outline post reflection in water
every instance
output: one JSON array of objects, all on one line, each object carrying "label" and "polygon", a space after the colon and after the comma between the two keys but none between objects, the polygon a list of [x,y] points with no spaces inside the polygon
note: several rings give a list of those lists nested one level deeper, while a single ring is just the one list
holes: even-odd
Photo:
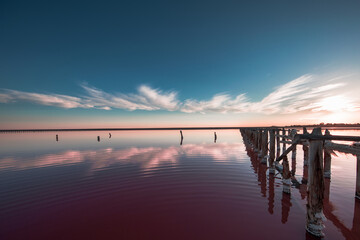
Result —
[{"label": "post reflection in water", "polygon": [[[354,198],[354,210],[352,218],[352,224],[351,228],[347,227],[341,219],[335,213],[336,208],[330,197],[331,179],[325,177],[324,206],[324,214],[328,221],[332,223],[345,239],[360,239],[360,201]],[[307,196],[307,183],[308,175],[307,156],[308,149],[305,147],[304,160],[302,171],[301,183],[298,182],[295,177],[296,173],[296,158],[293,151],[291,170],[292,179],[297,183],[291,187],[297,188],[302,200],[306,200]],[[266,181],[264,181],[264,173],[257,155],[253,150],[250,145],[246,145],[246,150],[251,162],[255,174],[257,174],[262,196],[265,197],[264,193],[264,189],[266,189]],[[291,207],[293,206],[292,199],[293,194],[291,195],[282,192],[281,205],[281,223],[286,224],[289,218]],[[276,205],[275,198],[275,189],[274,185],[276,177],[272,174],[268,174],[268,211],[272,216],[274,213],[274,206]],[[311,240],[312,239],[319,239],[305,231],[305,239]],[[326,234],[326,239],[338,239],[338,237],[333,237]],[[304,216],[305,218],[305,211]]]},{"label": "post reflection in water", "polygon": [[274,196],[275,198],[274,187],[275,179],[274,174],[269,174],[269,186],[268,203],[268,210],[270,214],[273,214],[274,212]]},{"label": "post reflection in water", "polygon": [[292,207],[291,200],[291,195],[287,193],[282,192],[282,198],[281,202],[282,210],[282,216],[281,221],[284,225],[288,220],[288,219],[290,211],[291,205]]}]

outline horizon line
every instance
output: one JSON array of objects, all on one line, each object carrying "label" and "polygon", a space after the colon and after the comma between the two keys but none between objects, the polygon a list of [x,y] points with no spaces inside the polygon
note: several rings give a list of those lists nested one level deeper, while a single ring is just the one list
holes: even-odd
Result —
[{"label": "horizon line", "polygon": [[[255,126],[247,127],[243,126],[221,127],[155,127],[133,128],[57,128],[35,129],[0,129],[0,133],[7,132],[40,132],[61,131],[135,131],[142,130],[146,131],[151,130],[220,130],[224,129],[225,130],[249,128],[287,128],[312,127],[316,126],[325,127],[333,127],[328,125],[312,124],[308,124],[306,125],[297,125],[275,126]],[[355,123],[350,125],[356,125]],[[355,127],[353,126],[347,126],[350,127]],[[345,125],[341,127],[346,127]],[[335,127],[337,126],[332,126]]]}]

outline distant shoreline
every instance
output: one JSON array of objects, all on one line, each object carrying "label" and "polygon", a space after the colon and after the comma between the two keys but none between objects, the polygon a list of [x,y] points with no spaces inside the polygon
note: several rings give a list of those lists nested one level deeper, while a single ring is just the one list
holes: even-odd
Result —
[{"label": "distant shoreline", "polygon": [[350,125],[350,124],[346,126],[342,125],[339,126],[335,125],[309,125],[277,126],[269,126],[263,127],[265,126],[251,127],[180,127],[158,128],[94,128],[60,129],[4,129],[0,130],[0,133],[13,132],[53,132],[76,131],[138,131],[161,130],[237,130],[245,128],[296,128],[296,129],[304,127],[311,128],[317,127],[321,127],[325,129],[340,130],[360,130],[360,126],[358,124]]},{"label": "distant shoreline", "polygon": [[135,131],[142,130],[146,131],[151,130],[219,130],[224,129],[224,130],[228,129],[233,130],[244,128],[242,127],[173,127],[171,128],[90,128],[70,129],[18,129],[0,130],[0,132],[41,132],[62,131]]}]

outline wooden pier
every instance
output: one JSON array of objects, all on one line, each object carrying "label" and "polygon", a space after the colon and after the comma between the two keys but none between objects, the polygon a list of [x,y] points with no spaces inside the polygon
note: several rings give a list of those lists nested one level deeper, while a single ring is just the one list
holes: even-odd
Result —
[{"label": "wooden pier", "polygon": [[[324,201],[328,198],[330,181],[325,179],[331,179],[331,154],[335,151],[355,155],[357,160],[356,185],[355,197],[358,202],[360,199],[360,142],[360,137],[354,136],[341,136],[331,135],[327,129],[323,136],[321,128],[314,128],[311,134],[307,132],[307,128],[303,128],[302,134],[298,134],[296,129],[276,128],[241,128],[240,131],[243,137],[244,142],[248,149],[257,154],[259,163],[268,166],[269,182],[276,173],[275,169],[282,175],[283,194],[291,194],[291,186],[300,189],[306,189],[307,200],[305,222],[305,227],[308,232],[313,235],[319,237],[323,237],[323,222],[326,218],[326,215],[331,215],[330,218],[334,218],[327,209],[324,210]],[[296,159],[296,145],[302,145],[304,153],[304,168],[303,177],[300,183],[295,177]],[[356,142],[353,144],[338,144],[331,141],[347,141]],[[292,166],[290,171],[289,163],[287,155],[291,153]],[[282,154],[280,156],[280,145],[283,144]],[[335,221],[335,225],[340,223]],[[277,157],[275,160],[275,151]]]}]

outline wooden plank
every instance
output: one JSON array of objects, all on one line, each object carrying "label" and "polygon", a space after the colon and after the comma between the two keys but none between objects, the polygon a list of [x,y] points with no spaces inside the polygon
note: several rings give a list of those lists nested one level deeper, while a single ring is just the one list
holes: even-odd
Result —
[{"label": "wooden plank", "polygon": [[293,150],[293,148],[295,148],[299,141],[300,140],[295,140],[289,148],[285,150],[283,154],[275,160],[278,162],[284,158],[284,156],[285,156]]},{"label": "wooden plank", "polygon": [[349,136],[331,135],[327,136],[323,135],[305,134],[297,134],[296,136],[301,139],[316,140],[327,140],[344,141],[354,141],[358,142],[360,141],[360,137],[356,136]]},{"label": "wooden plank", "polygon": [[327,150],[331,150],[346,153],[356,155],[360,155],[360,146],[353,145],[341,144],[330,142],[325,142],[324,146]]}]

